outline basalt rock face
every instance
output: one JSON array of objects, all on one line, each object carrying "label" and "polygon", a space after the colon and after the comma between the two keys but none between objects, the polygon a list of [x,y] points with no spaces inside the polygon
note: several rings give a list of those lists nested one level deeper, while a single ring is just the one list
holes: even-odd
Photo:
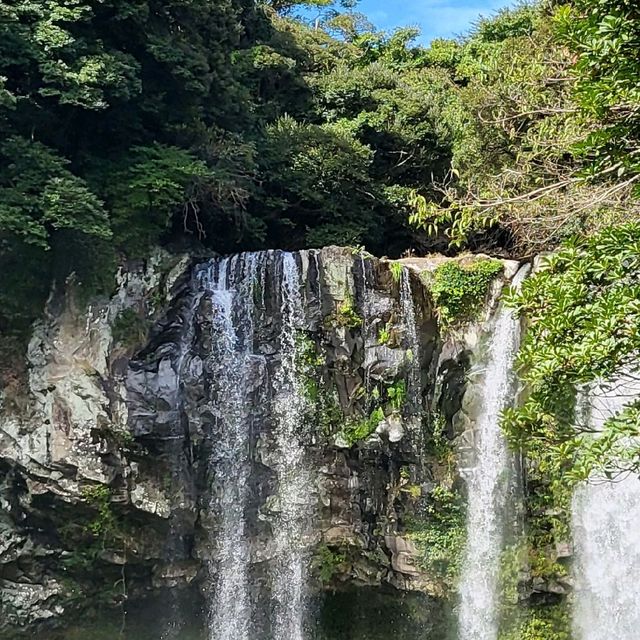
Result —
[{"label": "basalt rock face", "polygon": [[132,574],[131,584],[144,588],[152,583],[156,561],[163,556],[172,506],[164,488],[159,481],[154,453],[135,441],[129,426],[130,403],[127,382],[131,352],[123,341],[113,340],[113,329],[122,317],[142,318],[161,316],[170,301],[169,290],[178,291],[173,282],[185,269],[188,261],[171,260],[159,254],[145,266],[118,273],[118,292],[112,299],[81,308],[76,305],[71,286],[65,295],[52,295],[44,318],[35,328],[28,349],[29,378],[21,395],[4,395],[0,431],[0,583],[2,613],[0,627],[15,628],[58,619],[67,612],[123,599],[126,588],[121,582],[123,566]]},{"label": "basalt rock face", "polygon": [[[219,261],[157,254],[153,260],[120,273],[118,294],[87,309],[75,305],[71,286],[66,295],[50,299],[45,319],[35,327],[28,353],[29,377],[22,399],[4,396],[0,423],[0,628],[4,633],[38,624],[61,624],[78,612],[188,589],[207,598],[219,578],[218,537],[225,524],[220,511],[225,479],[215,476],[224,436],[221,400],[217,294],[206,283],[206,273],[219,273]],[[408,260],[398,266],[337,248],[293,254],[304,314],[295,329],[298,384],[305,396],[300,424],[289,435],[304,453],[308,479],[301,494],[288,499],[305,520],[300,553],[309,569],[308,583],[315,591],[361,587],[422,592],[433,598],[445,595],[440,579],[420,559],[419,541],[410,535],[410,523],[425,516],[433,488],[459,484],[457,473],[433,446],[436,422],[446,444],[464,436],[474,407],[464,396],[465,380],[476,342],[469,336],[445,340],[440,335],[433,303],[420,273],[433,268],[433,261]],[[250,317],[251,345],[240,382],[251,400],[246,451],[250,465],[243,515],[254,598],[268,597],[270,567],[282,553],[280,531],[287,506],[282,495],[282,439],[273,410],[278,399],[272,390],[283,364],[283,255],[269,251],[256,262],[241,256],[227,267],[238,274],[259,264],[249,283]]]}]

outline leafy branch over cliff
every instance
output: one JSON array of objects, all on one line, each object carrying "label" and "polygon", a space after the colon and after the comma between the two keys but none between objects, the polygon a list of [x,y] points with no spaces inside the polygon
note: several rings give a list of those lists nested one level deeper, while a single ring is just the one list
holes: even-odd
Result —
[{"label": "leafy branch over cliff", "polygon": [[611,379],[624,371],[636,371],[640,352],[640,225],[634,223],[604,231],[585,239],[575,239],[547,259],[540,270],[524,283],[521,292],[513,294],[511,301],[530,324],[519,355],[520,370],[528,389],[528,396],[522,407],[506,411],[504,425],[508,434],[544,472],[549,472],[561,488],[570,480],[586,479],[595,470],[611,476],[638,465],[638,446],[628,446],[629,438],[640,435],[639,407],[629,399],[630,408],[606,423],[602,435],[594,440],[591,427],[583,422],[575,409],[578,390],[586,384]]}]

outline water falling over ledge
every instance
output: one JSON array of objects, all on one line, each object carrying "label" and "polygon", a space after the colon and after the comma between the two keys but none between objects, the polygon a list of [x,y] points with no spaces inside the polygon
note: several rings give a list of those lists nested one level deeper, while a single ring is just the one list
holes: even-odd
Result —
[{"label": "water falling over ledge", "polygon": [[[498,636],[499,620],[498,588],[499,584],[500,558],[503,545],[510,462],[508,448],[500,427],[500,413],[511,403],[514,394],[513,367],[520,340],[520,321],[509,308],[499,308],[490,339],[487,360],[482,382],[482,405],[475,426],[475,458],[473,466],[464,470],[468,495],[467,520],[467,542],[464,555],[459,592],[458,634],[459,640],[496,640]],[[514,278],[513,286],[519,286],[528,274],[529,266],[523,266]]]},{"label": "water falling over ledge", "polygon": [[306,566],[306,560],[303,540],[307,526],[307,505],[312,487],[310,471],[307,463],[304,445],[304,436],[306,405],[297,346],[298,333],[304,328],[305,315],[301,289],[301,276],[294,255],[287,253],[282,255],[279,278],[281,313],[280,344],[280,365],[276,373],[274,383],[274,414],[276,418],[276,432],[279,517],[274,535],[276,555],[272,587],[275,607],[273,630],[274,640],[303,640],[304,635]]},{"label": "water falling over ledge", "polygon": [[[195,281],[197,289],[195,306],[205,304],[209,315],[200,329],[207,333],[207,355],[203,364],[210,382],[204,409],[212,414],[215,424],[208,473],[212,486],[207,518],[216,523],[209,531],[211,589],[209,605],[209,640],[249,640],[260,633],[251,574],[252,568],[248,516],[253,468],[252,439],[258,404],[265,404],[273,433],[274,458],[272,462],[276,477],[275,498],[272,504],[274,521],[271,557],[268,563],[273,610],[269,626],[274,640],[304,640],[307,558],[304,539],[308,523],[310,497],[313,493],[310,469],[305,456],[304,420],[306,404],[298,352],[298,338],[305,325],[302,275],[294,254],[281,252],[255,252],[216,259],[200,267]],[[272,358],[274,370],[268,375],[255,375],[256,362],[264,360],[260,354],[266,291],[271,295],[269,313],[277,319],[277,325],[267,330],[276,332],[277,351]]]},{"label": "water falling over ledge", "polygon": [[210,640],[248,640],[251,636],[251,614],[249,576],[250,554],[247,537],[246,510],[248,498],[251,467],[249,452],[251,397],[247,385],[253,348],[254,308],[254,284],[267,254],[256,253],[222,259],[219,263],[212,263],[202,275],[201,282],[204,292],[211,297],[211,352],[209,356],[209,365],[215,385],[212,409],[219,424],[219,436],[210,461],[210,472],[218,487],[211,499],[210,511],[219,513],[221,521],[218,531],[211,532],[211,546],[217,549],[215,586],[210,608]]}]

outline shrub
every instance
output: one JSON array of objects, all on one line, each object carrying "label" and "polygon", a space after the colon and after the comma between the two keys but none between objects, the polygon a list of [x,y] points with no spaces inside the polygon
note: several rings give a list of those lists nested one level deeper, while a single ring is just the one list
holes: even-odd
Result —
[{"label": "shrub", "polygon": [[495,259],[477,261],[469,265],[464,265],[454,261],[449,261],[439,266],[433,273],[430,288],[442,325],[448,327],[456,323],[472,320],[484,301],[492,281],[503,269],[502,263]]}]

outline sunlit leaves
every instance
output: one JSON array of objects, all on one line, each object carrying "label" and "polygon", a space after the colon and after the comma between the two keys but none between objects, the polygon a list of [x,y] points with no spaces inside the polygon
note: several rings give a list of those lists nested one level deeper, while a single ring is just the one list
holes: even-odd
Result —
[{"label": "sunlit leaves", "polygon": [[623,451],[630,435],[639,436],[637,410],[628,412],[607,422],[601,439],[593,440],[586,425],[580,425],[574,412],[576,391],[591,382],[608,379],[637,362],[640,352],[640,224],[629,224],[622,227],[608,229],[589,238],[575,239],[543,261],[538,271],[524,283],[520,292],[511,295],[510,302],[528,320],[528,328],[519,356],[520,371],[530,393],[522,407],[506,412],[504,424],[508,434],[543,469],[553,471],[558,482],[565,474],[572,479],[587,477],[593,468],[609,469],[622,463],[635,465],[633,451]]},{"label": "sunlit leaves", "polygon": [[29,244],[35,244],[47,250],[50,246],[50,236],[56,229],[72,229],[84,234],[100,238],[107,238],[111,235],[106,212],[102,203],[90,190],[84,181],[70,172],[67,167],[68,162],[43,145],[16,136],[5,141],[0,147],[0,156],[5,162],[6,169],[0,176],[0,230],[11,232]]},{"label": "sunlit leaves", "polygon": [[599,122],[600,126],[588,136],[577,149],[591,164],[594,174],[607,170],[617,170],[619,179],[640,173],[640,65],[637,60],[640,49],[640,17],[636,3],[625,0],[608,0],[604,2],[592,2],[588,0],[576,0],[559,9],[556,18],[562,37],[577,54],[577,61],[575,65],[576,95],[580,107]]},{"label": "sunlit leaves", "polygon": [[110,175],[116,178],[105,189],[113,215],[112,224],[117,242],[134,254],[143,254],[168,228],[175,213],[182,210],[186,225],[191,212],[188,205],[198,182],[212,179],[212,173],[205,163],[186,151],[176,147],[157,144],[151,146],[134,148],[131,153],[113,168]]}]

